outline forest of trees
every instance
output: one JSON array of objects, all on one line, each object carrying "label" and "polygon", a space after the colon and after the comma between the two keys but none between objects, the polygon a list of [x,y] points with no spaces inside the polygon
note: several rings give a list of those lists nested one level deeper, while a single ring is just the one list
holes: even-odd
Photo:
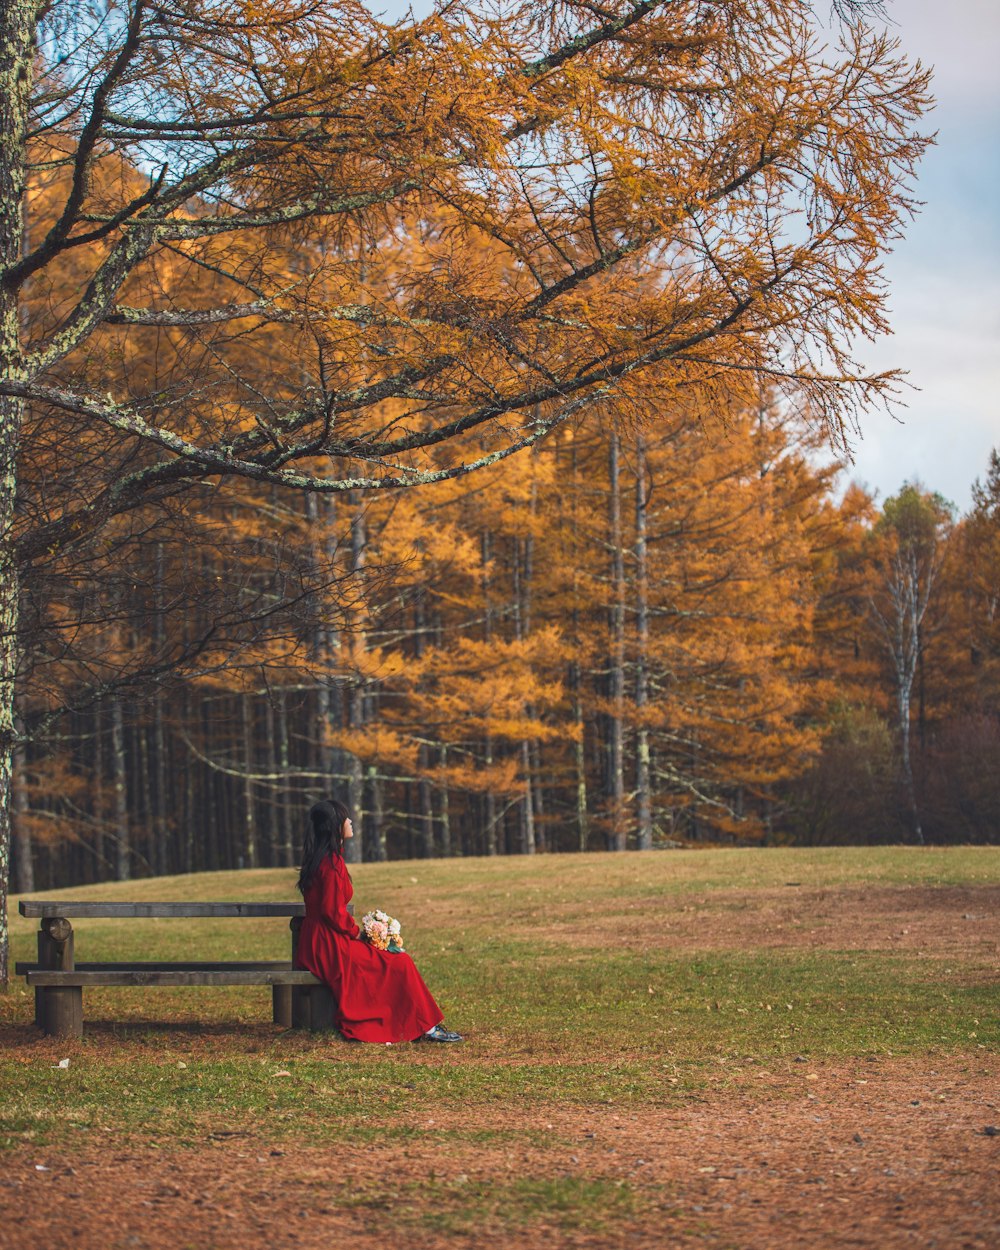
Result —
[{"label": "forest of trees", "polygon": [[[645,424],[564,430],[527,455],[468,479],[399,495],[331,501],[293,494],[205,501],[205,510],[168,538],[162,520],[109,550],[105,562],[54,582],[33,606],[47,647],[33,658],[38,725],[78,666],[118,681],[114,693],[59,716],[18,755],[14,881],[21,890],[115,876],[295,863],[307,804],[332,791],[361,815],[356,851],[368,858],[639,848],[693,842],[997,841],[1000,815],[1000,456],[995,452],[966,517],[915,483],[880,506],[840,473],[803,418],[763,395],[757,408],[728,413],[724,438],[709,437],[698,418],[652,409]],[[221,631],[184,670],[149,676],[150,657],[212,634]],[[271,585],[292,576],[303,592],[273,617],[267,612]],[[245,613],[222,624],[212,582]],[[120,590],[113,613],[91,583],[93,577]],[[168,639],[179,604],[186,637]]]},{"label": "forest of trees", "polygon": [[[818,7],[806,0],[523,0],[500,9],[456,0],[388,24],[354,1],[12,0],[0,9],[0,715],[0,981],[5,977],[7,881],[24,890],[112,875],[293,862],[306,803],[336,787],[349,797],[368,857],[644,846],[717,839],[984,836],[992,729],[995,473],[962,521],[915,483],[880,511],[857,489],[840,498],[835,452],[899,381],[856,360],[855,347],[890,329],[881,261],[911,215],[930,81],[869,18],[869,0]],[[952,794],[947,752],[968,763],[969,790]]]}]

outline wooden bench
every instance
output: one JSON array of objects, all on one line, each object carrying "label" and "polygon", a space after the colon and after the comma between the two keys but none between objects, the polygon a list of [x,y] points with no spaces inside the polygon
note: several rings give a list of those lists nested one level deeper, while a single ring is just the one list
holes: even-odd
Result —
[{"label": "wooden bench", "polygon": [[[83,1032],[83,989],[88,986],[192,986],[259,985],[272,987],[272,1019],[285,1027],[321,1030],[334,1028],[335,1004],[331,991],[309,972],[295,967],[295,952],[304,910],[302,903],[174,902],[87,902],[20,900],[20,915],[40,919],[37,963],[17,962],[15,969],[35,991],[35,1020],[46,1034],[57,1037],[81,1037]],[[262,917],[289,917],[292,934],[292,959],[288,961],[75,962],[73,918],[201,918]]]}]

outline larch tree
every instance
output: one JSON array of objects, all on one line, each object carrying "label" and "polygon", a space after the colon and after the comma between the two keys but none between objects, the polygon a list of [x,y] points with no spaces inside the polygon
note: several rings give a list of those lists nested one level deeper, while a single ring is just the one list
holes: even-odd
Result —
[{"label": "larch tree", "polygon": [[953,522],[951,506],[941,496],[909,483],[896,495],[886,500],[880,518],[871,535],[869,554],[871,565],[868,607],[873,626],[890,669],[904,783],[915,841],[924,842],[912,762],[911,735],[913,689],[925,659],[930,610],[941,589],[941,577]]},{"label": "larch tree", "polygon": [[985,482],[977,480],[973,487],[973,508],[962,524],[959,543],[962,590],[965,598],[965,644],[973,677],[972,683],[976,700],[982,710],[995,716],[1000,710],[1000,449],[991,450]]},{"label": "larch tree", "polygon": [[[9,0],[0,11],[0,795],[0,908],[5,914],[21,590],[44,553],[71,549],[120,516],[206,482],[234,478],[326,493],[391,490],[454,477],[506,457],[608,397],[626,405],[633,385],[717,394],[763,376],[804,393],[834,436],[892,386],[892,376],[867,374],[850,353],[855,336],[887,329],[880,256],[910,211],[909,182],[926,141],[916,129],[928,101],[928,75],[861,19],[866,5],[843,0],[836,46],[825,46],[807,0],[612,0],[608,5],[521,0],[503,8],[446,2],[425,19],[384,25],[355,0],[108,0],[84,7],[72,0]],[[34,421],[74,421],[121,436],[133,451],[37,525],[18,513],[19,443],[29,409]],[[174,331],[192,365],[144,390],[120,368],[101,380],[97,362],[117,359],[148,328]],[[68,189],[50,225],[37,232],[25,215],[26,191],[56,161],[68,172]],[[26,328],[21,308],[37,289],[61,290],[58,315],[37,334]],[[264,380],[245,363],[278,339],[287,347]],[[87,271],[69,291],[61,283],[69,265],[86,255]],[[407,248],[433,218],[435,245]],[[204,276],[203,292],[186,299],[188,271]],[[6,977],[5,919],[0,924],[0,976]]]}]

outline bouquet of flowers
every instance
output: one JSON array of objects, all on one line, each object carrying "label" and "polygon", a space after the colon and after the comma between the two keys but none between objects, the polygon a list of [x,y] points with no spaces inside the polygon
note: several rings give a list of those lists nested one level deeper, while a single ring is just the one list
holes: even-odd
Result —
[{"label": "bouquet of flowers", "polygon": [[404,949],[401,940],[400,922],[381,910],[375,910],[365,914],[361,921],[363,938],[376,948],[400,954]]}]

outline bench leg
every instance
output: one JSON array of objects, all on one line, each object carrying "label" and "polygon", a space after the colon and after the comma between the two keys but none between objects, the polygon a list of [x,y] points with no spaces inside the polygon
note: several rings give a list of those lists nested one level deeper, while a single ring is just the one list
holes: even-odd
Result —
[{"label": "bench leg", "polygon": [[313,1031],[328,1031],[336,1028],[335,998],[329,988],[324,985],[292,987],[291,1006],[291,1028]]},{"label": "bench leg", "polygon": [[69,986],[53,987],[40,988],[41,1008],[41,1018],[39,1022],[44,1032],[51,1037],[80,1039],[83,1035],[83,994],[81,986]]},{"label": "bench leg", "polygon": [[289,985],[273,985],[272,992],[273,1022],[287,1028],[292,1027],[293,1017],[292,995],[293,987]]},{"label": "bench leg", "polygon": [[[82,1038],[82,987],[35,987],[35,1023],[47,1034],[59,1037]],[[67,972],[74,970],[74,935],[70,922],[65,918],[51,917],[43,919],[37,937],[39,964],[42,969]]]},{"label": "bench leg", "polygon": [[309,987],[310,1013],[307,1027],[312,1031],[326,1031],[335,1028],[335,1001],[332,991],[325,985]]},{"label": "bench leg", "polygon": [[292,1014],[291,1027],[297,1029],[310,1029],[311,1009],[310,987],[300,986],[290,987],[292,991],[291,1000],[291,1010]]}]

